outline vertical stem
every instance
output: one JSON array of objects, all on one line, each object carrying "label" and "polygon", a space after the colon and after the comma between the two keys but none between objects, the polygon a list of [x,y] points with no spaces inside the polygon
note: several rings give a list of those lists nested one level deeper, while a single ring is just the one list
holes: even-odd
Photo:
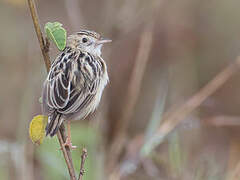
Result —
[{"label": "vertical stem", "polygon": [[82,180],[85,170],[84,169],[84,164],[87,157],[87,149],[85,148],[83,148],[81,158],[80,171],[78,180]]},{"label": "vertical stem", "polygon": [[[39,43],[42,53],[47,71],[48,72],[49,72],[51,64],[48,52],[49,50],[49,45],[48,41],[45,42],[41,31],[38,18],[36,9],[33,0],[28,0],[28,3],[32,18],[34,26],[38,39]],[[71,152],[69,148],[67,146],[67,148],[63,145],[66,139],[66,135],[64,129],[64,125],[62,124],[57,134],[58,139],[66,162],[71,180],[76,180],[75,172],[72,161]]]},{"label": "vertical stem", "polygon": [[123,149],[126,137],[128,125],[133,113],[139,94],[143,78],[148,61],[152,45],[152,42],[153,24],[148,24],[148,25],[144,30],[141,37],[140,41],[139,48],[136,60],[130,79],[129,84],[127,88],[127,93],[125,99],[124,107],[122,110],[121,116],[116,123],[117,123],[118,131],[114,132],[112,143],[110,147],[108,158],[108,163],[107,168],[109,172],[114,168]]},{"label": "vertical stem", "polygon": [[60,127],[59,131],[58,131],[57,135],[59,142],[60,145],[66,162],[69,172],[69,173],[71,180],[76,180],[75,172],[73,164],[71,155],[71,151],[70,151],[69,147],[64,146],[64,142],[66,141],[66,137],[64,125],[62,124]]},{"label": "vertical stem", "polygon": [[45,44],[42,34],[40,27],[38,18],[37,13],[33,0],[28,0],[28,4],[30,9],[31,14],[34,26],[38,39],[39,43],[41,49],[45,64],[47,71],[48,73],[51,65],[51,64],[48,52],[50,50],[47,48],[45,48]]}]

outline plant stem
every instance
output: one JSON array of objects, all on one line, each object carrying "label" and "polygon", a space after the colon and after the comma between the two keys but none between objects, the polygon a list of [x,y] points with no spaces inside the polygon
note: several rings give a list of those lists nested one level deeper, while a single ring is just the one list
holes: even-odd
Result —
[{"label": "plant stem", "polygon": [[87,149],[85,148],[83,148],[81,158],[80,171],[78,180],[82,180],[83,175],[85,171],[84,168],[84,164],[87,157]]},{"label": "plant stem", "polygon": [[63,124],[60,127],[59,131],[58,131],[57,135],[59,142],[60,145],[66,162],[67,166],[68,166],[69,174],[71,178],[71,180],[76,180],[75,171],[72,160],[71,152],[69,148],[69,147],[64,146],[64,142],[66,142],[66,137],[65,128]]},{"label": "plant stem", "polygon": [[139,48],[136,60],[130,79],[127,89],[127,92],[125,100],[125,105],[123,109],[120,117],[116,123],[117,125],[115,126],[119,129],[113,134],[112,144],[110,145],[108,159],[108,163],[107,168],[110,173],[116,165],[119,157],[123,149],[126,138],[127,130],[129,122],[133,114],[135,106],[136,105],[142,83],[142,81],[145,71],[149,58],[152,45],[152,42],[153,24],[148,24],[148,26],[143,30],[142,35],[140,41]]},{"label": "plant stem", "polygon": [[[237,57],[235,61],[229,65],[217,75],[206,85],[188,100],[177,108],[167,112],[163,115],[162,123],[154,135],[148,141],[145,145],[146,146],[150,146],[152,150],[154,148],[161,143],[166,136],[175,128],[191,113],[197,108],[210,96],[214,93],[221,87],[234,75],[238,72],[239,72],[240,66],[240,56],[238,57]],[[155,140],[154,142],[154,138],[158,138],[158,142],[157,144]]]},{"label": "plant stem", "polygon": [[[39,43],[42,53],[47,71],[48,72],[49,72],[51,64],[48,52],[49,50],[49,43],[46,39],[46,43],[44,40],[40,27],[36,9],[33,0],[28,0],[28,3],[32,18],[34,26],[38,39]],[[57,134],[58,139],[66,162],[71,180],[76,180],[75,172],[72,160],[71,152],[69,148],[67,148],[63,145],[66,139],[66,135],[64,129],[64,124],[62,124]]]},{"label": "plant stem", "polygon": [[40,27],[38,19],[37,13],[34,2],[32,1],[34,0],[28,0],[28,3],[32,18],[34,26],[38,39],[42,53],[44,60],[47,71],[48,72],[50,68],[51,64],[48,52],[49,50],[49,48],[46,48],[45,44],[42,33]]}]

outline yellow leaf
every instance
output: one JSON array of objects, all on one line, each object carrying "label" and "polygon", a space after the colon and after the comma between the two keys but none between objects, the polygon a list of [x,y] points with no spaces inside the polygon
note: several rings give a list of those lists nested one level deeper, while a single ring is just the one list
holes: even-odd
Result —
[{"label": "yellow leaf", "polygon": [[36,144],[40,145],[42,143],[45,136],[45,128],[47,123],[48,117],[43,115],[38,115],[34,117],[31,122],[29,128],[29,135],[33,143]]}]

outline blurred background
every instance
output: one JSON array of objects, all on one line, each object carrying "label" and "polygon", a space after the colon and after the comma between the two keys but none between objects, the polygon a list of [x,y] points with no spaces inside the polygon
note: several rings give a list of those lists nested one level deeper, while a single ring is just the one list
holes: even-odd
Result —
[{"label": "blurred background", "polygon": [[[72,134],[73,144],[78,146],[77,150],[72,151],[75,168],[79,173],[81,149],[86,146],[88,155],[85,166],[84,180],[106,179],[123,180],[240,180],[240,95],[240,72],[235,73],[221,86],[216,88],[216,92],[209,96],[196,108],[190,113],[182,112],[181,107],[230,64],[235,62],[240,51],[240,1],[232,0],[147,0],[87,0],[41,0],[37,0],[36,3],[42,30],[46,22],[60,21],[69,34],[82,29],[87,29],[97,31],[104,37],[112,39],[112,43],[103,47],[103,58],[107,61],[110,82],[104,92],[100,107],[84,121],[77,121],[72,123]],[[47,74],[26,0],[0,0],[0,81],[2,85],[0,99],[0,180],[32,180],[69,179],[67,168],[56,137],[52,138],[46,138],[41,146],[33,145],[28,135],[28,126],[34,115],[41,114],[41,107],[39,101],[43,82]],[[55,58],[58,52],[55,46],[51,43],[50,50],[51,61]],[[176,120],[171,118],[171,112],[177,112],[174,117],[181,117]]]}]

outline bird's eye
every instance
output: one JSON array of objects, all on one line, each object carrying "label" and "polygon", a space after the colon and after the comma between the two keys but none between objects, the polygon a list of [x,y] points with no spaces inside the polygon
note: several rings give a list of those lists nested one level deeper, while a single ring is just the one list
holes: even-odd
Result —
[{"label": "bird's eye", "polygon": [[84,37],[82,40],[83,43],[85,43],[89,40],[88,39]]}]

